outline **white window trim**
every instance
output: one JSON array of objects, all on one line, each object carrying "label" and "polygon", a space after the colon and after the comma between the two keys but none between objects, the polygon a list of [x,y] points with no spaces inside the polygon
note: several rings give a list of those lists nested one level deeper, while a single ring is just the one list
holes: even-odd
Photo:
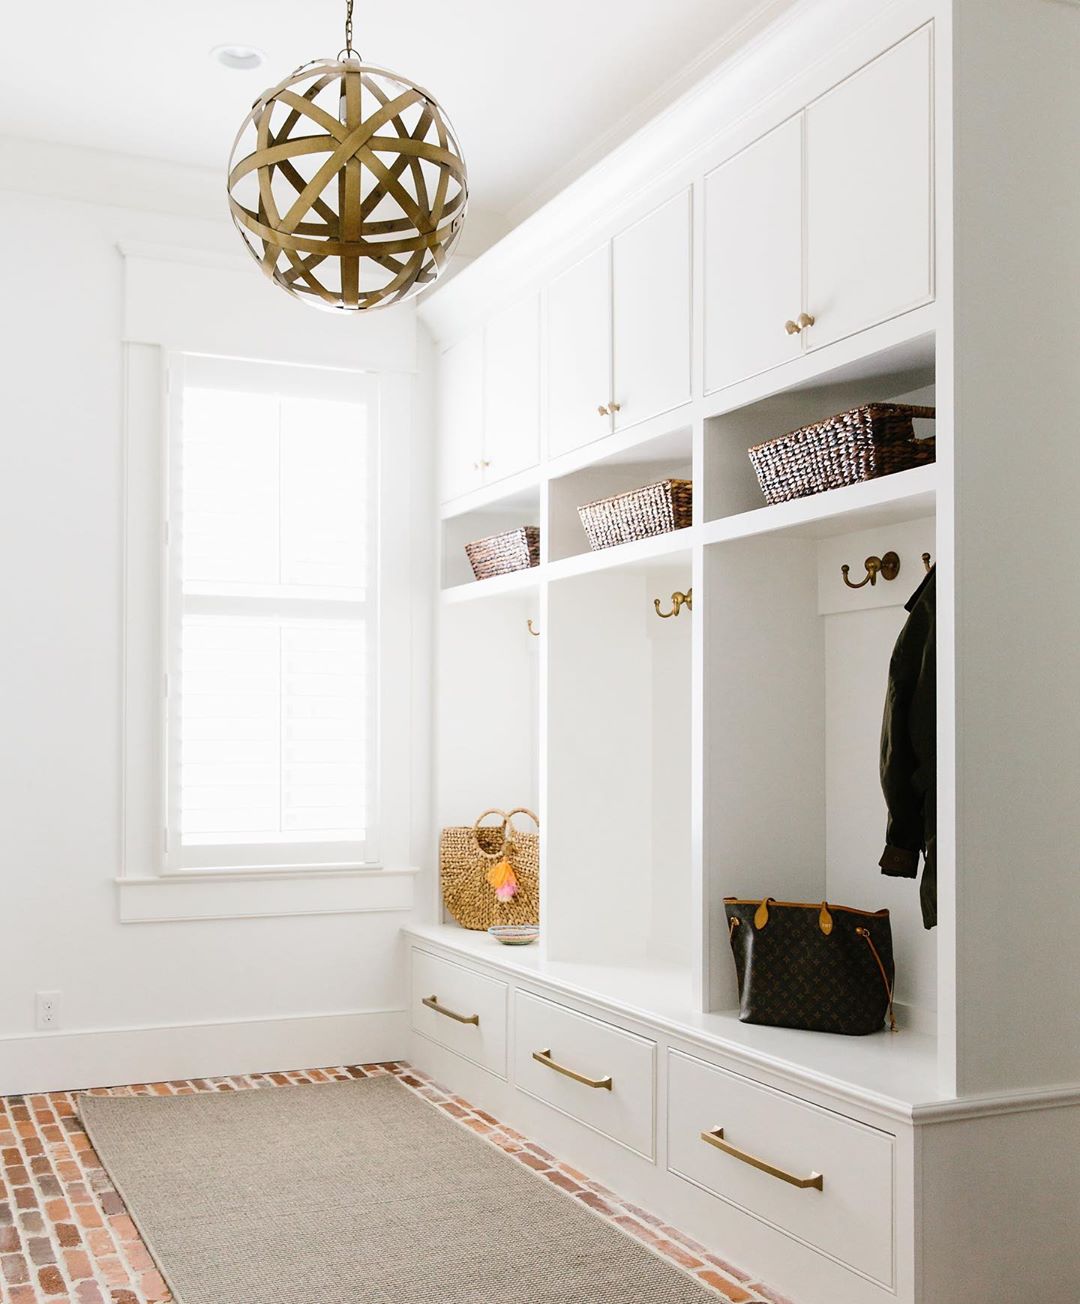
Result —
[{"label": "white window trim", "polygon": [[410,528],[415,501],[411,491],[411,377],[393,374],[375,377],[381,487],[379,521],[379,774],[380,864],[188,869],[170,868],[166,855],[165,712],[167,459],[168,455],[167,354],[155,344],[128,343],[125,350],[123,639],[124,645],[122,856],[117,882],[121,921],[244,917],[371,910],[409,910],[417,868],[410,863],[415,821],[411,785],[415,762],[412,753],[412,592]]},{"label": "white window trim", "polygon": [[[302,395],[315,389],[314,376],[324,375],[327,390],[352,399],[362,394],[367,410],[369,447],[368,474],[376,481],[367,521],[367,547],[373,570],[372,592],[362,602],[369,633],[367,651],[371,682],[368,700],[368,719],[374,735],[372,760],[378,761],[381,739],[381,704],[378,694],[382,659],[379,638],[379,591],[381,587],[380,524],[381,447],[377,381],[367,373],[300,365],[300,372],[280,368],[282,364],[253,364],[232,359],[208,359],[187,353],[171,352],[166,355],[166,514],[163,537],[165,586],[164,595],[164,623],[166,644],[164,721],[165,775],[165,873],[367,869],[382,868],[378,822],[380,783],[377,764],[369,777],[367,799],[370,826],[364,844],[298,843],[282,845],[280,858],[273,858],[273,845],[252,843],[236,849],[222,843],[183,848],[179,835],[179,694],[171,690],[179,683],[180,624],[185,610],[201,601],[182,598],[179,550],[169,544],[179,526],[183,394],[190,380],[219,387],[226,381],[260,390],[268,378],[268,368],[278,367],[274,388]],[[275,611],[277,599],[247,599],[247,604]],[[327,612],[336,617],[341,609],[328,603]],[[214,599],[206,599],[207,610],[213,610]]]}]

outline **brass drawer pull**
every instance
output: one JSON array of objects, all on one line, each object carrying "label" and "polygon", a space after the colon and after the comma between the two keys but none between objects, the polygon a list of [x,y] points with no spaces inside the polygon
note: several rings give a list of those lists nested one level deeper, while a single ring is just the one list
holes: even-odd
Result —
[{"label": "brass drawer pull", "polygon": [[808,1177],[799,1177],[773,1166],[761,1159],[737,1148],[724,1140],[724,1129],[719,1127],[709,1131],[703,1131],[700,1136],[702,1140],[731,1156],[755,1168],[798,1188],[823,1190],[823,1175],[815,1172]]},{"label": "brass drawer pull", "polygon": [[478,1013],[468,1016],[458,1013],[443,1006],[438,1001],[437,996],[434,995],[422,998],[422,1005],[438,1013],[463,1024],[469,1024],[479,1026],[480,1019]]},{"label": "brass drawer pull", "polygon": [[584,1076],[571,1069],[559,1064],[552,1059],[550,1049],[543,1049],[533,1052],[532,1058],[543,1065],[579,1083],[591,1088],[612,1090],[613,1083],[610,1075],[599,1079],[595,1079]]}]

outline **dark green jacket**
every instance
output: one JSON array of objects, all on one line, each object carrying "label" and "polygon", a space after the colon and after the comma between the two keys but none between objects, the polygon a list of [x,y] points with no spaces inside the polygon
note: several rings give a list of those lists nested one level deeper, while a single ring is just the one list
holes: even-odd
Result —
[{"label": "dark green jacket", "polygon": [[937,924],[936,823],[936,571],[932,569],[905,607],[910,614],[897,640],[891,659],[881,741],[881,782],[888,809],[885,850],[879,863],[883,874],[916,878],[921,853],[925,858],[920,894],[924,926],[928,929]]}]

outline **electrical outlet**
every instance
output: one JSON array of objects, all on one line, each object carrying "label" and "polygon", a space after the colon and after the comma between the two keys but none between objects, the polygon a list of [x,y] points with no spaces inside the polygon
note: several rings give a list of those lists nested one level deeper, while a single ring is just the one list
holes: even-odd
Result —
[{"label": "electrical outlet", "polygon": [[60,1019],[59,1009],[61,993],[57,991],[41,991],[36,993],[35,1004],[35,1025],[38,1030],[52,1030],[59,1027]]}]

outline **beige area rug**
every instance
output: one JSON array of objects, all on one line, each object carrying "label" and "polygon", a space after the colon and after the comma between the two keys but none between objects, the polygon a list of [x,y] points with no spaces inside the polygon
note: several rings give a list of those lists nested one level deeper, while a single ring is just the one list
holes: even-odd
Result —
[{"label": "beige area rug", "polygon": [[635,1304],[705,1304],[710,1292],[441,1113],[389,1076],[350,1082],[271,1090],[161,1097],[80,1097],[82,1123],[179,1304]]}]

